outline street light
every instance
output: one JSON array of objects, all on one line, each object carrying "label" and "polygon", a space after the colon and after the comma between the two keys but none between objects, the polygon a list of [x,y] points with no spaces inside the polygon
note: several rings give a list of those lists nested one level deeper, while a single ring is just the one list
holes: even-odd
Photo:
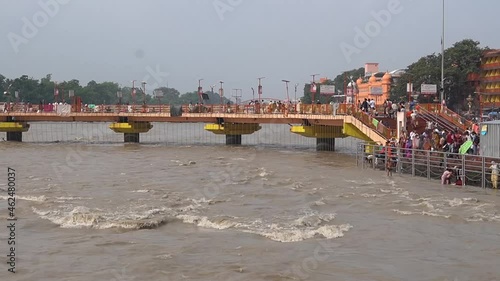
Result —
[{"label": "street light", "polygon": [[147,82],[146,81],[142,81],[143,93],[143,105],[145,108],[146,104],[146,86]]},{"label": "street light", "polygon": [[221,80],[220,82],[219,80],[220,86],[219,92],[220,98],[220,103],[222,107],[223,105],[223,83],[225,83]]},{"label": "street light", "polygon": [[161,99],[163,96],[164,95],[163,91],[159,90],[155,90],[154,93],[156,97],[157,99],[158,97],[159,109],[159,113],[161,113]]},{"label": "street light", "polygon": [[315,96],[316,92],[315,88],[316,90],[315,83],[315,77],[321,75],[319,74],[313,74],[312,76],[311,74],[312,80],[312,82],[310,90],[312,99],[311,102],[313,105],[315,102]]},{"label": "street light", "polygon": [[253,87],[251,88],[252,92],[252,100],[254,103],[255,97],[255,91]]},{"label": "street light", "polygon": [[295,85],[295,102],[297,102],[297,89],[299,85],[298,83],[296,84]]},{"label": "street light", "polygon": [[[117,91],[117,93],[116,94],[119,100],[118,107],[118,111],[121,112],[122,95],[122,92],[121,91]],[[72,94],[70,90],[70,92],[70,97]]]},{"label": "street light", "polygon": [[260,77],[256,79],[258,79],[258,89],[259,103],[262,102],[262,87],[261,80],[266,78],[264,77]]},{"label": "street light", "polygon": [[442,103],[445,97],[444,92],[444,79],[445,81],[444,74],[444,60],[445,32],[445,0],[442,0],[442,29],[441,48],[441,84],[440,99]]},{"label": "street light", "polygon": [[[205,80],[203,79],[198,79],[199,84],[198,89],[199,103],[199,107],[200,109],[201,110],[202,99],[202,92],[203,94],[202,90],[201,81]],[[201,113],[201,111],[200,110],[200,113]]]},{"label": "street light", "polygon": [[287,102],[289,102],[289,96],[288,87],[288,83],[291,82],[287,80],[283,80],[281,81],[285,83],[286,90]]}]

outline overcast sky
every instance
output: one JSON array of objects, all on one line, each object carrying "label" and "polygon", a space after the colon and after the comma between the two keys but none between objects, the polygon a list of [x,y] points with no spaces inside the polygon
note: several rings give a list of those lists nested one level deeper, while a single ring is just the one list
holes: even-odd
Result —
[{"label": "overcast sky", "polygon": [[[0,0],[2,11],[0,19],[0,73],[12,79],[24,74],[38,79],[50,73],[56,81],[78,79],[84,86],[89,80],[118,82],[123,86],[131,86],[131,80],[147,81],[149,90],[154,86],[172,86],[182,93],[196,90],[200,78],[206,91],[223,79],[226,96],[231,89],[242,88],[244,100],[252,97],[251,87],[257,87],[257,77],[263,76],[264,97],[286,98],[283,79],[291,80],[289,97],[293,98],[293,85],[300,82],[299,93],[312,74],[319,73],[321,77],[334,77],[343,71],[364,66],[365,62],[378,62],[382,71],[403,68],[424,55],[440,52],[442,0],[174,0]],[[500,49],[500,35],[498,37],[500,0],[446,0],[446,47],[465,38],[477,39],[484,46]]]}]

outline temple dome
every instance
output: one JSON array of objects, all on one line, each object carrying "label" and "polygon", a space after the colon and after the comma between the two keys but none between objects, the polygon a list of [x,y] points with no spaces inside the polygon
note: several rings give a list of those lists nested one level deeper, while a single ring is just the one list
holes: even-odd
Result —
[{"label": "temple dome", "polygon": [[391,83],[392,75],[387,72],[386,72],[382,78],[382,82],[387,83]]}]

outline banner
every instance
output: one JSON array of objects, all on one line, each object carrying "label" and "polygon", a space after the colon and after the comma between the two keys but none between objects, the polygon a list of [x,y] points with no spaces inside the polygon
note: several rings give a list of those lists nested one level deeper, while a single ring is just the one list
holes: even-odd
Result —
[{"label": "banner", "polygon": [[370,95],[381,95],[383,94],[383,90],[382,87],[370,87]]},{"label": "banner", "polygon": [[334,95],[335,93],[335,86],[333,85],[320,85],[320,94],[323,95]]},{"label": "banner", "polygon": [[437,85],[435,84],[422,84],[421,87],[421,91],[420,91],[422,95],[433,95],[437,93]]}]

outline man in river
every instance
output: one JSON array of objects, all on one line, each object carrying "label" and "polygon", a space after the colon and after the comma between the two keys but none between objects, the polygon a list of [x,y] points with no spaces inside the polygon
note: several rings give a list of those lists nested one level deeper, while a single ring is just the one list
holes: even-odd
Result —
[{"label": "man in river", "polygon": [[441,183],[442,185],[451,184],[451,177],[453,173],[451,169],[447,168],[443,173],[441,177]]}]

